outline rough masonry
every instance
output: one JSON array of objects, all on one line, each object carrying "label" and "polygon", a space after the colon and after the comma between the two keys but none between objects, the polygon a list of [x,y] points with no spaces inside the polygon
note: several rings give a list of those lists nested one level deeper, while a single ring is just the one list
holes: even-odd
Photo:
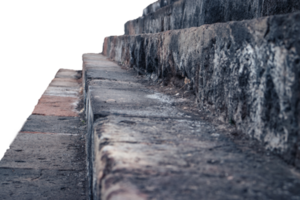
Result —
[{"label": "rough masonry", "polygon": [[[179,104],[192,105],[188,98],[167,95],[147,87],[147,76],[138,76],[133,69],[121,67],[109,60],[101,54],[83,54],[83,60],[86,76],[84,82],[88,85],[86,93],[86,105],[88,125],[87,142],[89,169],[90,199],[97,200],[105,200],[120,199],[124,200],[169,199],[175,200],[190,199],[211,199],[216,200],[249,199],[300,199],[300,175],[298,171],[270,153],[262,153],[248,146],[251,140],[245,140],[240,144],[233,141],[227,128],[221,128],[207,120],[203,120],[196,112],[188,112],[189,108],[181,108]],[[228,124],[222,127],[233,126]]]},{"label": "rough masonry", "polygon": [[300,12],[291,14],[274,16],[237,22],[218,23],[189,29],[167,31],[159,33],[129,36],[130,35],[107,37],[104,42],[103,54],[123,65],[137,69],[142,74],[146,74],[154,80],[161,79],[167,84],[173,84],[179,79],[186,82],[186,89],[191,90],[196,94],[199,108],[209,110],[217,115],[221,121],[235,124],[239,130],[264,143],[265,147],[276,152],[290,163],[295,164],[299,162],[300,151],[299,136],[299,90],[300,38]]},{"label": "rough masonry", "polygon": [[134,20],[128,21],[125,25],[125,35],[133,35],[151,33],[156,33],[164,31],[182,29],[193,27],[198,27],[204,24],[211,24],[221,22],[247,20],[267,16],[294,12],[300,10],[300,2],[297,0],[245,0],[241,1],[231,0],[160,0],[146,7],[143,12],[143,16]]}]

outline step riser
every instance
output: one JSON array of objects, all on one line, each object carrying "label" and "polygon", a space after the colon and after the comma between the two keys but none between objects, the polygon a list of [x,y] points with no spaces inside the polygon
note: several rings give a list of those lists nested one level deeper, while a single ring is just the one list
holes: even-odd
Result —
[{"label": "step riser", "polygon": [[143,16],[147,15],[151,13],[155,12],[161,8],[162,8],[171,4],[177,1],[180,1],[178,0],[160,0],[156,2],[151,4],[144,9],[143,12]]},{"label": "step riser", "polygon": [[189,86],[195,90],[200,108],[210,110],[216,114],[221,120],[236,124],[240,130],[264,143],[266,148],[274,150],[290,163],[295,163],[300,118],[297,113],[299,98],[298,92],[300,88],[299,80],[300,68],[300,44],[299,39],[300,31],[300,13],[274,16],[249,21],[222,23],[210,25],[204,25],[198,28],[194,28],[148,35],[111,37],[104,39],[103,54],[116,61],[131,67],[136,67],[154,77],[163,77],[164,81],[170,81],[176,77],[188,78],[191,82]]},{"label": "step riser", "polygon": [[160,2],[155,3],[144,10],[145,16],[139,18],[128,22],[125,25],[125,35],[133,35],[147,33],[156,33],[169,30],[174,30],[200,26],[204,24],[210,24],[220,22],[235,21],[251,19],[278,14],[285,14],[300,10],[300,2],[297,0],[248,0],[244,1],[214,0],[215,1],[207,0],[182,0],[167,4],[167,6],[154,6]]}]

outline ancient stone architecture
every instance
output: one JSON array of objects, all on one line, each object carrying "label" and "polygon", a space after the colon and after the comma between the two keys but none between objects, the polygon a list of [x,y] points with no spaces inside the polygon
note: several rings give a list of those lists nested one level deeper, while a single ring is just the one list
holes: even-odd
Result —
[{"label": "ancient stone architecture", "polygon": [[103,55],[126,66],[136,69],[139,73],[147,75],[153,80],[161,80],[166,84],[176,84],[180,87],[184,85],[184,80],[188,80],[186,89],[195,92],[200,109],[207,110],[214,114],[220,121],[234,123],[240,131],[260,141],[264,146],[281,156],[287,163],[300,166],[300,32],[300,2],[296,0],[260,0],[250,1],[216,0],[212,1],[204,0],[183,0],[179,1],[156,1],[142,8],[142,15],[123,23],[123,35],[103,37],[101,48]]},{"label": "ancient stone architecture", "polygon": [[245,0],[243,1],[231,0],[160,0],[144,9],[143,16],[128,22],[125,25],[125,34],[128,35],[144,34],[149,33],[156,33],[164,31],[182,29],[194,27],[198,27],[204,24],[211,24],[219,22],[237,21],[251,19],[266,16],[289,13],[297,11],[300,11],[300,2],[297,0]]},{"label": "ancient stone architecture", "polygon": [[102,54],[83,54],[83,71],[77,71],[61,69],[50,84],[3,159],[0,163],[0,199],[59,199],[126,200],[164,199],[180,200],[209,199],[216,200],[249,199],[300,200],[300,103],[300,10],[300,3],[295,0],[257,0],[253,1],[219,0],[158,0],[144,9],[143,16],[125,24],[125,35],[107,37],[104,41]]}]

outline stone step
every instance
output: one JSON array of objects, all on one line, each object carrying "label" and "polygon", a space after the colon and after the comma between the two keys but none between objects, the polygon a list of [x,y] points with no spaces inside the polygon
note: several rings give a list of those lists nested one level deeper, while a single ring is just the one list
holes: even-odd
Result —
[{"label": "stone step", "polygon": [[[300,173],[277,157],[267,153],[263,154],[249,146],[249,140],[238,143],[231,139],[228,125],[217,126],[210,121],[202,120],[194,111],[194,115],[177,106],[179,102],[189,100],[184,98],[175,98],[152,89],[145,85],[148,79],[144,76],[138,76],[134,70],[123,67],[117,70],[118,65],[110,61],[100,54],[85,54],[83,58],[85,72],[101,73],[109,63],[113,70],[101,74],[101,79],[86,76],[84,81],[87,85],[86,96],[86,107],[88,119],[87,147],[89,166],[90,199],[97,200],[120,199],[124,200],[163,199],[214,199],[218,200],[235,199],[300,199]],[[124,72],[121,80],[112,80],[108,77],[115,77],[122,71]],[[94,62],[93,68],[89,68],[90,62]],[[191,101],[185,105],[193,105]]]},{"label": "stone step", "polygon": [[49,85],[32,114],[27,120],[21,130],[0,162],[0,199],[15,200],[39,199],[43,200],[56,199],[60,200],[77,199],[87,199],[86,157],[85,148],[85,130],[84,124],[78,115],[76,108],[77,101],[79,102],[81,82],[81,72],[72,70],[61,69]]},{"label": "stone step", "polygon": [[155,2],[146,7],[143,11],[143,16],[145,16],[151,13],[153,13],[162,8],[166,6],[170,5],[175,2],[180,0],[159,0]]},{"label": "stone step", "polygon": [[272,16],[258,19],[224,23],[220,23],[182,30],[174,30],[160,33],[131,36],[126,35],[109,37],[105,38],[103,49],[103,54],[113,60],[125,66],[136,68],[142,71],[155,81],[160,77],[165,85],[181,83],[180,87],[194,91],[200,108],[209,111],[218,117],[221,121],[235,124],[240,131],[264,143],[265,147],[279,154],[288,162],[299,166],[300,152],[299,118],[298,113],[299,107],[298,103],[300,99],[298,93],[300,86],[298,80],[300,57],[300,11],[290,14]]},{"label": "stone step", "polygon": [[125,35],[134,35],[150,33],[156,33],[170,30],[174,30],[194,27],[198,27],[204,24],[210,24],[220,22],[236,21],[252,19],[267,16],[294,12],[300,10],[300,2],[297,0],[245,0],[241,1],[233,0],[183,0],[177,1],[167,0],[161,0],[152,4],[145,9],[144,10],[144,15],[134,20],[128,21],[125,25]]}]

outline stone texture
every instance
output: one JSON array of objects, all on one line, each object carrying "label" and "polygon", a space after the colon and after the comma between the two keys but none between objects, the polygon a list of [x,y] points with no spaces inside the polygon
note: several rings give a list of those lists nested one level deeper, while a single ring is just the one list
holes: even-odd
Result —
[{"label": "stone texture", "polygon": [[77,117],[65,117],[49,116],[35,115],[31,115],[26,121],[21,130],[21,132],[32,132],[53,133],[64,133],[75,134],[75,135],[80,133],[79,126],[84,123]]},{"label": "stone texture", "polygon": [[40,100],[34,112],[39,115],[34,114],[29,117],[11,145],[0,162],[0,199],[18,200],[41,199],[45,200],[54,199],[64,200],[73,199],[87,199],[86,155],[85,150],[85,141],[84,137],[85,123],[77,117],[76,103],[79,102],[80,94],[80,87],[79,83],[81,76],[81,72],[70,70],[60,69],[54,79]]},{"label": "stone texture", "polygon": [[143,16],[148,15],[148,14],[156,12],[158,9],[159,11],[159,9],[172,4],[173,3],[177,1],[180,1],[178,0],[159,0],[155,2],[146,7],[143,11]]},{"label": "stone texture", "polygon": [[85,182],[84,177],[81,181],[79,177],[81,178],[85,176],[84,172],[73,171],[55,170],[33,169],[26,169],[18,168],[14,169],[10,168],[0,168],[0,184],[1,188],[0,192],[2,200],[30,200],[34,199],[45,200],[82,200],[86,199],[85,190],[82,186]]},{"label": "stone texture", "polygon": [[[148,81],[148,76],[138,77],[122,66],[124,73],[121,81],[106,78],[116,76],[121,72],[116,69],[101,74],[101,80],[90,76],[89,81],[83,80],[87,85],[87,99],[86,103],[88,127],[87,140],[88,166],[90,197],[95,200],[118,199],[126,200],[157,199],[214,199],[218,200],[245,199],[300,199],[300,194],[298,189],[300,185],[300,173],[275,156],[268,153],[262,153],[249,146],[250,141],[232,142],[228,129],[215,126],[209,121],[205,121],[180,109],[177,105],[183,98],[176,98],[156,92],[142,84]],[[93,68],[85,68],[87,75],[91,69],[102,71],[109,61],[101,54],[84,54],[84,65],[97,59]],[[114,69],[115,63],[109,62]]]},{"label": "stone texture", "polygon": [[267,156],[263,156],[248,152],[242,152],[227,138],[207,122],[184,119],[179,120],[173,119],[163,119],[110,116],[95,121],[94,128],[94,147],[95,152],[94,163],[94,200],[119,199],[179,199],[212,199],[216,200],[249,199],[300,199],[300,179],[296,176],[297,172],[287,168],[284,163],[279,164],[277,160]]},{"label": "stone texture", "polygon": [[90,81],[89,87],[89,91],[88,102],[94,115],[108,115],[112,114],[121,115],[137,116],[152,117],[187,117],[184,113],[179,112],[174,106],[172,106],[173,101],[167,96],[159,93],[155,93],[149,89],[143,88],[142,84],[132,82],[112,81],[103,81],[105,80],[97,81]]},{"label": "stone texture", "polygon": [[143,16],[148,15],[150,13],[151,13],[155,12],[163,6],[161,6],[161,2],[162,2],[164,1],[159,1],[155,2],[146,7],[143,11]]},{"label": "stone texture", "polygon": [[275,151],[290,163],[295,164],[298,145],[297,141],[299,137],[299,97],[298,92],[300,88],[299,80],[300,44],[299,36],[300,32],[300,12],[292,14],[272,16],[258,19],[238,22],[219,23],[211,25],[205,25],[195,28],[134,36],[107,37],[104,41],[103,54],[116,61],[126,66],[137,68],[147,74],[154,80],[161,77],[165,84],[173,84],[175,80],[180,80],[186,84],[188,89],[192,89],[196,93],[200,108],[215,113],[221,121],[228,122],[236,125],[238,129],[264,143],[266,148]]},{"label": "stone texture", "polygon": [[78,102],[78,98],[74,97],[51,96],[48,95],[43,95],[40,99],[34,110],[32,114],[37,115],[42,115],[61,116],[75,117],[78,116],[78,115],[75,109]]},{"label": "stone texture", "polygon": [[18,135],[1,161],[0,168],[13,168],[44,169],[71,170],[85,170],[85,162],[79,161],[77,157],[80,152],[78,152],[78,147],[80,150],[81,146],[75,143],[80,142],[82,146],[82,142],[80,141],[81,135],[77,134],[66,134],[56,133],[52,134],[46,133],[34,133],[19,133]]},{"label": "stone texture", "polygon": [[246,0],[242,1],[230,0],[195,0],[165,1],[161,0],[156,2],[145,9],[144,10],[144,16],[132,21],[128,21],[125,25],[125,35],[134,35],[148,33],[156,33],[169,30],[173,30],[194,27],[198,27],[204,24],[210,24],[219,22],[223,22],[244,20],[273,15],[278,14],[285,14],[300,10],[300,2],[297,0]]}]

